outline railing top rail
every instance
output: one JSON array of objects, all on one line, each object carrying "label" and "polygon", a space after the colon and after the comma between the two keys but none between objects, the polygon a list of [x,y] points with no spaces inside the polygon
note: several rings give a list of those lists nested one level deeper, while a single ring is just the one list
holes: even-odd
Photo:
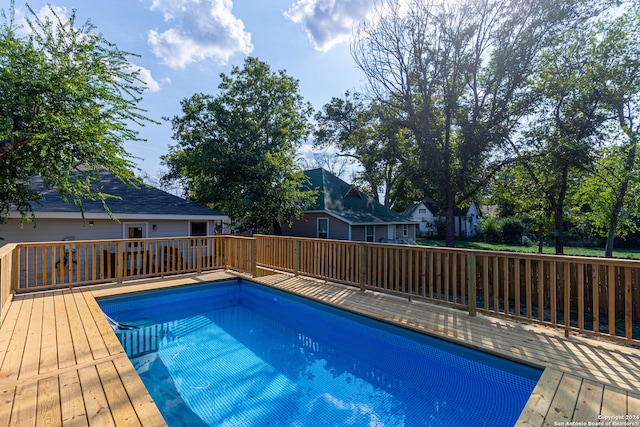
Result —
[{"label": "railing top rail", "polygon": [[[499,251],[463,248],[455,248],[435,246],[411,245],[390,243],[368,242],[359,242],[343,240],[338,240],[322,239],[333,244],[356,245],[363,245],[373,247],[389,247],[430,251],[436,251],[444,253],[452,253],[463,254],[472,253],[478,256],[488,256],[502,258],[515,258],[558,262],[577,263],[590,263],[600,265],[613,265],[633,267],[640,267],[640,260],[620,258],[614,258],[579,256],[517,252],[513,251]],[[260,238],[274,238],[290,240],[317,241],[319,239],[311,238],[284,236],[261,235],[257,234],[253,236]]]}]

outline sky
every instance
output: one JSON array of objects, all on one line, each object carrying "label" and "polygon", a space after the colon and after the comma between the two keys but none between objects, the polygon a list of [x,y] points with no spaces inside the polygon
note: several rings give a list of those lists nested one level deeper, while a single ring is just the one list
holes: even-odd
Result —
[{"label": "sky", "polygon": [[[353,25],[365,18],[375,0],[40,0],[24,1],[15,0],[16,16],[28,13],[27,4],[37,13],[43,13],[49,3],[62,16],[69,16],[74,9],[78,26],[89,19],[106,40],[116,44],[119,49],[140,55],[129,60],[138,68],[148,87],[139,106],[147,111],[147,116],[162,123],[158,125],[150,124],[138,130],[146,142],[128,142],[125,147],[143,173],[157,177],[162,173],[161,156],[168,153],[168,146],[175,145],[170,124],[161,119],[181,114],[180,101],[196,93],[217,94],[221,73],[229,74],[233,65],[242,67],[246,56],[253,56],[267,63],[273,71],[282,70],[299,81],[300,94],[318,111],[334,97],[340,97],[347,91],[362,91],[365,84],[364,75],[357,67],[351,55],[349,43]],[[3,0],[0,7],[7,12],[9,0]],[[304,145],[301,154],[308,153],[309,147]]]}]

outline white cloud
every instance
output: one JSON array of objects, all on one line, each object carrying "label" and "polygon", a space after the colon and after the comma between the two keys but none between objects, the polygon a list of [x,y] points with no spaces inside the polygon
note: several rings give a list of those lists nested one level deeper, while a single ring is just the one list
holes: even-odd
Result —
[{"label": "white cloud", "polygon": [[151,10],[162,12],[165,20],[172,27],[164,31],[150,30],[148,36],[148,40],[154,54],[161,59],[163,63],[173,68],[183,68],[191,63],[211,59],[225,65],[233,54],[240,52],[248,55],[253,49],[251,41],[251,34],[245,31],[244,23],[232,14],[232,0],[152,0],[149,6]]},{"label": "white cloud", "polygon": [[148,90],[152,92],[158,92],[161,88],[159,82],[155,80],[152,76],[151,71],[143,67],[136,65],[132,63],[130,66],[133,70],[137,70],[139,74],[138,77],[145,83]]},{"label": "white cloud", "polygon": [[317,50],[325,52],[341,42],[345,42],[350,39],[354,24],[366,18],[374,5],[374,0],[298,0],[284,15],[294,22],[302,24],[309,38]]}]

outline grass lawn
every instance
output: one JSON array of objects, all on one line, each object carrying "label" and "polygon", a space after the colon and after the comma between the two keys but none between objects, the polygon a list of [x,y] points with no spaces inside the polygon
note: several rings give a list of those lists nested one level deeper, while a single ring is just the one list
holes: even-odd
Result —
[{"label": "grass lawn", "polygon": [[[514,252],[537,253],[538,249],[537,245],[533,246],[526,246],[514,244],[498,243],[493,243],[470,241],[456,240],[455,247],[461,248],[483,250],[507,251]],[[600,257],[604,257],[604,248],[593,248],[571,247],[565,246],[565,255]],[[622,249],[613,251],[613,256],[617,258],[640,259],[640,250],[634,249]],[[418,239],[417,243],[421,245],[442,247],[445,246],[444,240],[422,239]],[[543,250],[544,254],[555,254],[555,247],[544,245]]]}]

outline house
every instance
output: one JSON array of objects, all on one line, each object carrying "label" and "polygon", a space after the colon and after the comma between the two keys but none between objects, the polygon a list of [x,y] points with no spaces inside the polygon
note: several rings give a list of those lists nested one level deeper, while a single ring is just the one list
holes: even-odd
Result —
[{"label": "house", "polygon": [[[437,216],[432,213],[436,209],[431,205],[430,209],[425,201],[417,201],[409,205],[402,214],[419,223],[417,231],[420,235],[431,237],[437,235],[438,231],[436,225],[437,221],[445,222],[445,218],[443,215]],[[476,226],[481,215],[479,209],[473,201],[466,211],[460,209],[456,209],[454,217],[454,235],[457,237],[474,237],[477,233]]]},{"label": "house", "polygon": [[419,201],[410,204],[402,214],[408,217],[413,221],[418,222],[417,233],[419,235],[431,237],[437,235],[437,229],[435,224],[436,218],[432,212],[432,210],[427,207],[424,201]]},{"label": "house", "polygon": [[137,188],[126,185],[109,172],[103,171],[100,174],[101,183],[100,192],[118,196],[122,199],[108,199],[107,204],[111,212],[120,222],[115,221],[106,213],[101,201],[83,200],[84,221],[79,208],[72,203],[61,200],[56,190],[44,189],[41,178],[36,177],[31,187],[39,191],[42,196],[40,201],[32,204],[36,220],[35,227],[33,223],[27,222],[22,223],[19,212],[11,212],[6,222],[0,225],[0,244],[19,242],[137,238],[200,236],[211,235],[223,232],[229,220],[226,215],[155,188],[144,186]]},{"label": "house", "polygon": [[294,221],[290,226],[282,226],[283,235],[313,238],[322,238],[357,241],[410,243],[415,241],[417,224],[409,218],[393,211],[381,204],[372,197],[362,192],[324,169],[315,169],[304,171],[312,188],[319,192],[316,201],[306,210],[302,219]]}]

